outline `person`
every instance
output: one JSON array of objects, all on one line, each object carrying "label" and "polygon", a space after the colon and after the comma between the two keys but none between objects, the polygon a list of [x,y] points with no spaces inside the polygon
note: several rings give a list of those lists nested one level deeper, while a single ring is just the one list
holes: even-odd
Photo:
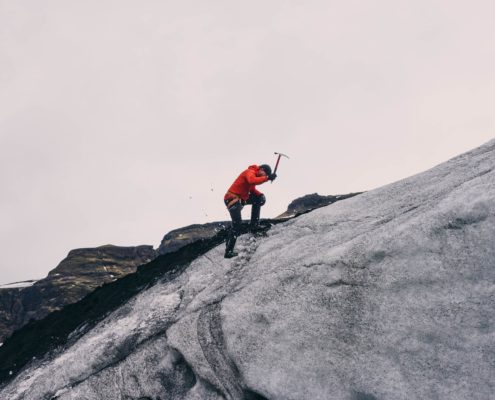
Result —
[{"label": "person", "polygon": [[265,163],[261,165],[252,165],[240,174],[228,190],[224,197],[224,202],[230,214],[232,220],[232,224],[227,237],[226,243],[225,258],[231,258],[238,255],[234,250],[236,240],[241,231],[242,220],[241,211],[246,204],[252,205],[250,225],[250,231],[255,232],[259,229],[260,210],[266,201],[264,194],[257,190],[256,186],[266,182],[275,180],[277,175],[271,171],[271,167]]}]

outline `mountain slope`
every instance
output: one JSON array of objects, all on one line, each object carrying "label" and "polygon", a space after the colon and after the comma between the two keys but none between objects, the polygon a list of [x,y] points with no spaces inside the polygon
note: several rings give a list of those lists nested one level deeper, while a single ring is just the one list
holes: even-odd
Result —
[{"label": "mountain slope", "polygon": [[266,237],[242,236],[239,240],[240,257],[229,260],[222,259],[223,245],[218,246],[184,266],[180,273],[161,279],[135,296],[81,336],[43,360],[35,361],[0,391],[0,398],[19,399],[165,399],[434,399],[490,399],[495,388],[494,339],[495,213],[495,140],[483,146],[418,175],[317,210],[271,228]]}]

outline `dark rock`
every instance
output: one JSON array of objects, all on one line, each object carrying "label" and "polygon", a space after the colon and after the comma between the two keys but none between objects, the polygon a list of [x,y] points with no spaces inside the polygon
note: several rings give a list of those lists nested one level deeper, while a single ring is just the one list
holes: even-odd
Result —
[{"label": "dark rock", "polygon": [[306,195],[302,197],[296,199],[289,204],[287,211],[275,218],[288,218],[305,213],[318,208],[323,207],[336,202],[342,200],[353,197],[362,193],[363,192],[359,192],[342,195],[333,195],[323,196],[316,193]]},{"label": "dark rock", "polygon": [[18,326],[22,318],[20,318],[20,312],[22,309],[21,292],[23,288],[5,288],[0,290],[0,342],[14,330],[12,327]]},{"label": "dark rock", "polygon": [[168,253],[174,252],[184,246],[199,240],[209,239],[213,237],[222,230],[230,227],[230,221],[224,221],[222,222],[216,222],[204,224],[195,224],[191,225],[171,231],[164,236],[157,251],[160,256]]},{"label": "dark rock", "polygon": [[152,246],[123,247],[110,245],[106,245],[95,248],[89,248],[72,250],[64,260],[42,280],[38,281],[31,286],[15,288],[8,285],[0,289],[0,341],[2,341],[14,331],[20,328],[32,320],[40,320],[50,313],[78,301],[98,287],[136,271],[137,266],[147,263],[156,257],[156,253]]}]

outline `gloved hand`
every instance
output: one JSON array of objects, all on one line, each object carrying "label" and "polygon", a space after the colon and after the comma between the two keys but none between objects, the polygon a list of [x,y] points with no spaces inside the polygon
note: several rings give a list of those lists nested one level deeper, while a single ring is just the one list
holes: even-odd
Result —
[{"label": "gloved hand", "polygon": [[274,181],[276,179],[277,175],[278,174],[273,173],[269,175],[268,178],[270,181]]}]

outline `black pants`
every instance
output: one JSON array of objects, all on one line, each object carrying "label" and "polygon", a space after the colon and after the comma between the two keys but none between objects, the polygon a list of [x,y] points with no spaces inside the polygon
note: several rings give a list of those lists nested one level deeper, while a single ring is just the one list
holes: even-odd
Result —
[{"label": "black pants", "polygon": [[[226,243],[226,252],[232,252],[235,246],[236,240],[241,231],[242,221],[241,212],[245,204],[252,205],[251,214],[251,219],[250,223],[251,227],[255,227],[259,222],[261,206],[265,205],[266,200],[264,195],[257,196],[251,193],[246,201],[241,200],[232,205],[228,210],[232,219],[232,223]],[[224,200],[226,207],[231,200]]]}]

